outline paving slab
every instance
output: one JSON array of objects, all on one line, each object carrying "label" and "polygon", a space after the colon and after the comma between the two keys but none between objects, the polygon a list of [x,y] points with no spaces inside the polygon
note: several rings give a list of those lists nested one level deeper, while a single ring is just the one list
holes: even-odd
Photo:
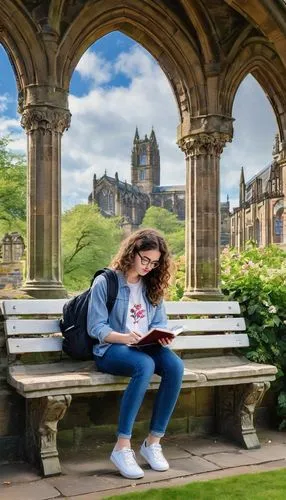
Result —
[{"label": "paving slab", "polygon": [[205,454],[204,459],[210,462],[216,464],[220,468],[227,468],[236,467],[255,464],[257,463],[257,459],[246,454],[242,453],[226,452],[217,453],[206,455]]},{"label": "paving slab", "polygon": [[30,483],[8,486],[0,490],[0,496],[1,500],[47,500],[59,497],[61,493],[56,489],[42,480],[39,481],[35,481]]},{"label": "paving slab", "polygon": [[[24,482],[28,482],[35,481],[39,480],[39,476],[38,471],[33,469],[29,464],[20,462],[22,463],[5,464],[0,466],[0,490],[3,484],[9,482],[12,484]],[[6,485],[4,484],[4,488]],[[1,493],[0,496],[1,499]]]},{"label": "paving slab", "polygon": [[55,488],[65,497],[76,495],[81,495],[94,492],[101,491],[110,490],[117,488],[125,487],[132,484],[133,480],[123,478],[120,474],[110,472],[108,475],[96,476],[98,475],[91,476],[89,477],[85,476],[81,476],[71,477],[71,476],[52,478],[48,479],[49,484]]},{"label": "paving slab", "polygon": [[260,449],[252,450],[244,450],[241,452],[245,455],[255,459],[257,463],[262,462],[268,462],[277,460],[286,459],[286,444],[267,444]]},{"label": "paving slab", "polygon": [[201,439],[196,439],[193,444],[189,443],[185,445],[181,444],[181,446],[184,446],[184,449],[193,455],[204,456],[209,454],[225,452],[235,452],[239,450],[239,446],[229,442],[217,439],[213,439],[212,441],[203,438]]}]

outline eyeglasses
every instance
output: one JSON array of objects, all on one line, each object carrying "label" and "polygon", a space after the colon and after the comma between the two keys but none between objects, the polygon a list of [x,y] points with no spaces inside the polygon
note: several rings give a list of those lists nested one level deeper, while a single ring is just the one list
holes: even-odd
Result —
[{"label": "eyeglasses", "polygon": [[145,266],[149,266],[153,269],[157,268],[160,264],[160,262],[158,261],[151,261],[148,257],[144,256],[143,257],[137,249],[136,252],[139,256],[141,260],[141,264]]}]

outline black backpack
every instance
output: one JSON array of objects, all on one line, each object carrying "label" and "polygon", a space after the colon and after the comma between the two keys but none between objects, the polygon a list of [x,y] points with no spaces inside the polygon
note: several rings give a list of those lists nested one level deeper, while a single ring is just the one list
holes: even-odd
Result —
[{"label": "black backpack", "polygon": [[63,308],[63,316],[60,322],[60,328],[63,335],[63,341],[62,348],[64,352],[74,359],[81,360],[85,360],[92,359],[92,355],[93,345],[99,341],[90,337],[87,331],[87,322],[88,304],[90,296],[92,283],[98,275],[103,274],[107,282],[107,302],[106,304],[109,314],[114,306],[118,291],[118,280],[116,272],[108,268],[104,268],[96,272],[91,282],[90,288],[79,295],[66,302]]}]

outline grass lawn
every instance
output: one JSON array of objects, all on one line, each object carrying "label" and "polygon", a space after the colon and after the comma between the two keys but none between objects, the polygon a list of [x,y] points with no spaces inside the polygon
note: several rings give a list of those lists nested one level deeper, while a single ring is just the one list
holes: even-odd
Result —
[{"label": "grass lawn", "polygon": [[123,499],[162,500],[174,500],[181,499],[204,500],[286,500],[286,469],[279,469],[279,470],[261,473],[248,474],[220,479],[201,482],[195,482],[179,487],[153,489],[117,496],[106,497],[106,500],[117,499]]}]

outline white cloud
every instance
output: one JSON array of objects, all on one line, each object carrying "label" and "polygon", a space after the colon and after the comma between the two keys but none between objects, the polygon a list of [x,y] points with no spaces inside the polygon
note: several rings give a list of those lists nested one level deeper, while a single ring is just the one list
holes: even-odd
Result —
[{"label": "white cloud", "polygon": [[233,113],[235,119],[234,126],[234,133],[233,142],[226,145],[221,161],[221,175],[222,199],[225,199],[228,192],[232,206],[237,206],[237,201],[239,190],[239,183],[241,167],[244,167],[245,178],[246,182],[272,161],[272,147],[277,129],[277,124],[273,110],[262,89],[252,76],[247,76],[239,88],[234,102]]},{"label": "white cloud", "polygon": [[88,50],[82,57],[79,62],[76,69],[78,71],[82,78],[91,79],[96,84],[101,84],[109,82],[112,77],[112,65],[102,57],[94,52]]}]

